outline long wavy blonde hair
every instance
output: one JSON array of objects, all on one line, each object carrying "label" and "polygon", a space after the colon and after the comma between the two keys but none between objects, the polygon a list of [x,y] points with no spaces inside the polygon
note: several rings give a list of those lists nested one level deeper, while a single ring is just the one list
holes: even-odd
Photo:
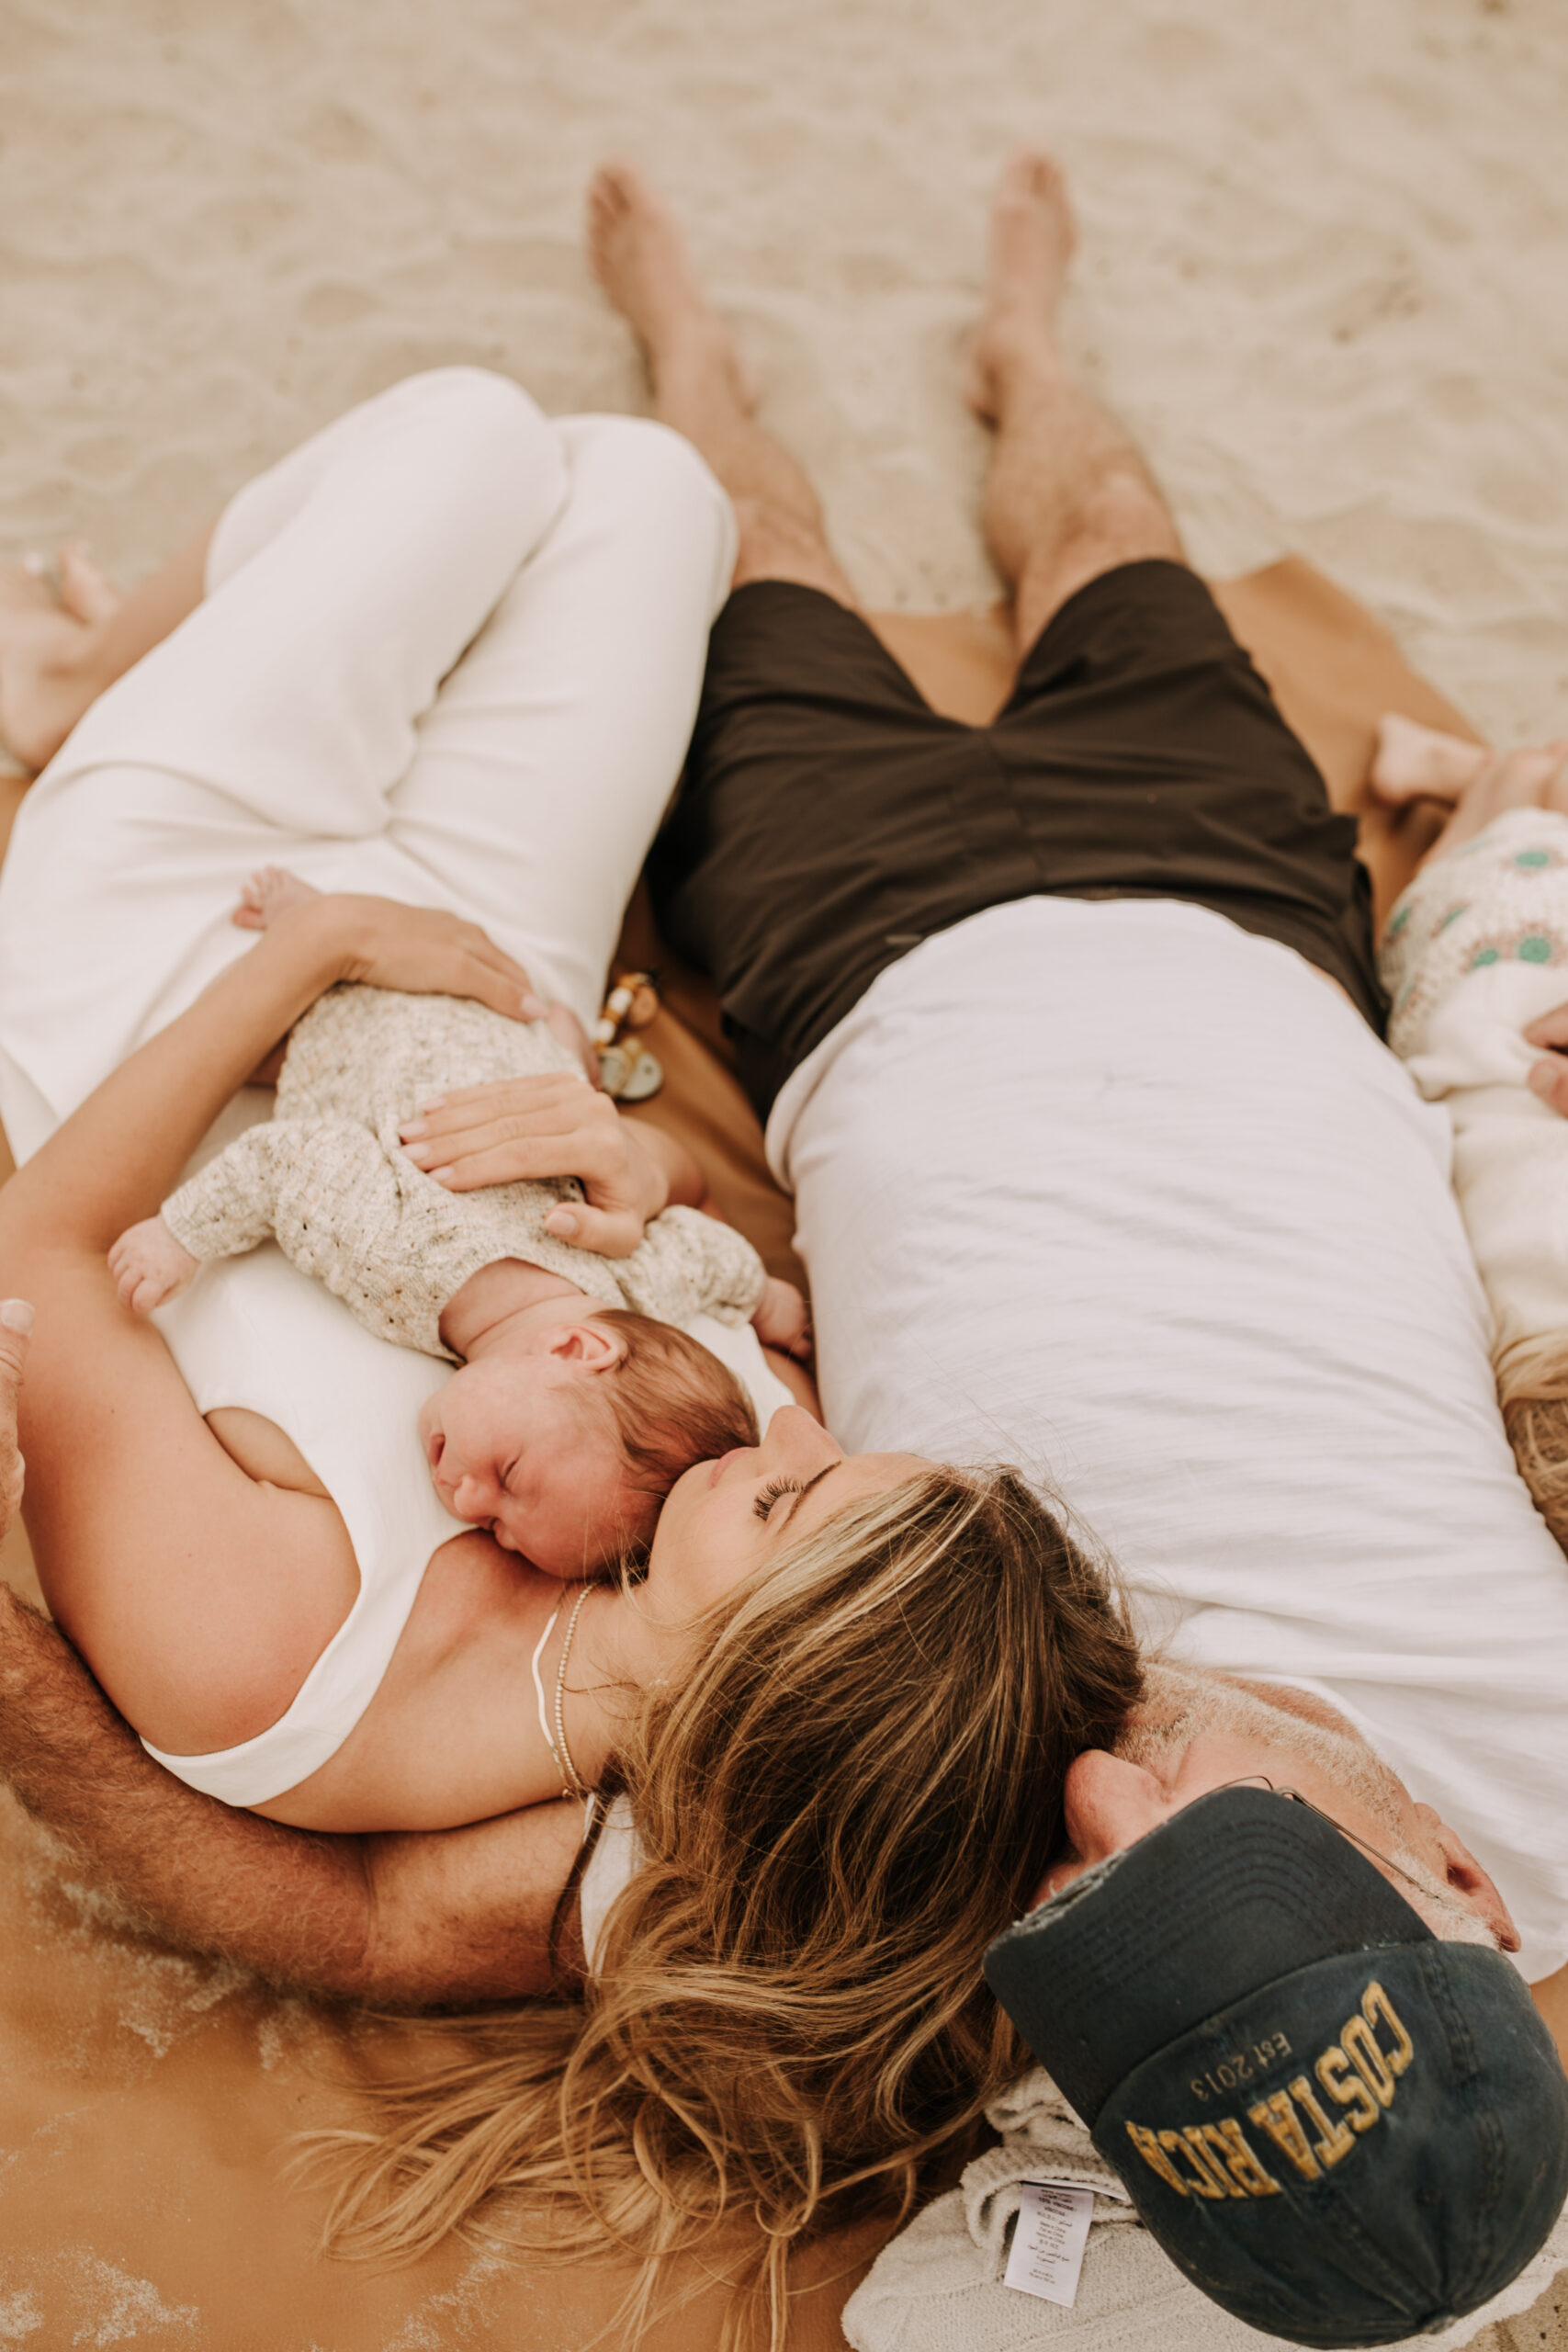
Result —
[{"label": "long wavy blonde hair", "polygon": [[479,2228],[540,2256],[601,2258],[616,2247],[639,2260],[617,2339],[635,2343],[654,2310],[669,2258],[701,2245],[732,2257],[735,2224],[749,2224],[754,2255],[737,2274],[730,2337],[783,2346],[791,2248],[869,2211],[907,2211],[927,2161],[970,2133],[987,2102],[1027,2061],[980,1975],[985,1945],[1026,1905],[1058,1839],[1065,1770],[1081,1747],[1111,1742],[1141,1688],[1137,1648],[1109,1581],[1015,1475],[931,1469],[841,1510],[732,1594],[699,1628],[685,1672],[646,1696],[618,1762],[645,1860],[610,1911],[592,1976],[576,1998],[438,2023],[445,2048],[433,2065],[369,2085],[377,2128],[321,2135],[340,2173],[329,2238],[339,2250],[393,2259],[420,2253],[452,2230]]}]

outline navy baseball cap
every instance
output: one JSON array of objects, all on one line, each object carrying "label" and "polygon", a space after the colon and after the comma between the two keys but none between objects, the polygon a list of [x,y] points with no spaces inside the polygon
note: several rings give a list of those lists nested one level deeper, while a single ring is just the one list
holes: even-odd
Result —
[{"label": "navy baseball cap", "polygon": [[1221,2306],[1260,2331],[1311,2346],[1374,2346],[1439,2329],[1500,2293],[1540,2247],[1568,2197],[1568,2078],[1517,1971],[1495,1950],[1442,1940],[1328,1819],[1281,1793],[1236,1785],[1201,1798],[1001,1934],[986,1953],[985,1976],[1029,2047],[1089,2127],[1096,2147],[1124,2181],[1142,2221],[1185,2275]]}]

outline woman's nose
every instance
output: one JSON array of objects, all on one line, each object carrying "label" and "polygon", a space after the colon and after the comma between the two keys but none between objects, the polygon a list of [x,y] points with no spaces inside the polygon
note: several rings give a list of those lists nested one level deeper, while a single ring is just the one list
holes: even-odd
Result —
[{"label": "woman's nose", "polygon": [[1101,1749],[1083,1751],[1069,1768],[1064,1789],[1065,1828],[1075,1855],[1086,1866],[1122,1851],[1164,1822],[1173,1810],[1170,1796],[1159,1781],[1146,1769]]},{"label": "woman's nose", "polygon": [[795,1405],[778,1408],[770,1419],[760,1453],[760,1468],[766,1474],[790,1473],[810,1476],[843,1459],[842,1451],[813,1416]]}]

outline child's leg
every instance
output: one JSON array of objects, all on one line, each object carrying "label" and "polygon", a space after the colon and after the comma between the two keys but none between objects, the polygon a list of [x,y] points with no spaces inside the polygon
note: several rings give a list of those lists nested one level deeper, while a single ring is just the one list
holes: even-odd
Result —
[{"label": "child's leg", "polygon": [[0,888],[0,1113],[15,1116],[7,1075],[21,1072],[19,1149],[37,1146],[40,1114],[61,1116],[144,1035],[171,1017],[246,943],[228,922],[241,879],[261,863],[288,864],[319,884],[440,898],[386,840],[387,796],[410,763],[420,715],[563,501],[567,482],[555,431],[517,388],[477,371],[452,370],[403,386],[334,426],[240,495],[218,526],[211,553],[212,594],[93,707],[22,808]]},{"label": "child's leg", "polygon": [[1568,740],[1545,746],[1510,752],[1483,754],[1473,774],[1458,794],[1451,817],[1422,862],[1425,865],[1450,855],[1506,811],[1533,806],[1568,815]]},{"label": "child's leg", "polygon": [[392,796],[391,841],[430,878],[425,896],[465,911],[528,967],[536,984],[592,1024],[626,899],[678,775],[695,713],[710,626],[727,593],[736,547],[731,508],[713,476],[688,443],[660,425],[638,420],[591,416],[558,424],[571,484],[570,501],[422,723],[415,762]]}]

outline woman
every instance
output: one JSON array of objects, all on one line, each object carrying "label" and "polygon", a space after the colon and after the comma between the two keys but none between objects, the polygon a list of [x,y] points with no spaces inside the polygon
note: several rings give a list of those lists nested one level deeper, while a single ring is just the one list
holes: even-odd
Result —
[{"label": "woman", "polygon": [[[371,1339],[321,1293],[265,1255],[219,1268],[168,1317],[168,1342],[120,1312],[103,1252],[163,1198],[228,1094],[321,989],[341,979],[515,1001],[521,978],[591,1019],[622,906],[678,764],[733,546],[727,503],[695,455],[660,428],[601,419],[550,426],[513,387],[458,370],[384,395],[250,488],[143,605],[152,637],[184,601],[179,627],[95,703],[25,807],[0,896],[0,1109],[28,1164],[0,1207],[0,1281],[39,1306],[24,1428],[39,1559],[58,1589],[111,1587],[150,1686],[163,1668],[148,1601],[176,1585],[218,1688],[257,1677],[244,1593],[289,1598],[268,1613],[267,1705],[323,1667],[390,1556],[415,1594],[388,1648],[378,1696],[412,1690],[410,1783],[454,1740],[483,1771],[489,1726],[516,1707],[558,1592],[478,1532],[430,1527],[396,1472],[413,1390],[441,1373]],[[1015,1478],[962,1476],[898,1455],[848,1460],[806,1414],[782,1410],[761,1443],[682,1483],[653,1539],[684,1577],[692,1636],[683,1665],[634,1710],[617,1759],[645,1860],[603,1936],[587,2006],[465,2028],[451,2074],[389,2094],[397,2129],[367,2139],[343,2225],[361,2245],[412,2247],[465,2218],[500,2181],[540,2191],[544,2242],[591,2251],[607,2226],[651,2261],[741,2204],[769,2226],[774,2290],[790,2238],[863,2195],[910,2194],[921,2157],[964,2131],[1019,2058],[978,1975],[984,1943],[1022,1904],[1051,1850],[1066,1760],[1112,1732],[1138,1687],[1134,1646],[1099,1577]],[[263,979],[232,972],[234,881],[271,859],[323,889],[328,916],[263,936]],[[117,1063],[198,995],[220,1050],[204,1092],[164,1036]],[[106,621],[136,651],[137,614]]]}]

